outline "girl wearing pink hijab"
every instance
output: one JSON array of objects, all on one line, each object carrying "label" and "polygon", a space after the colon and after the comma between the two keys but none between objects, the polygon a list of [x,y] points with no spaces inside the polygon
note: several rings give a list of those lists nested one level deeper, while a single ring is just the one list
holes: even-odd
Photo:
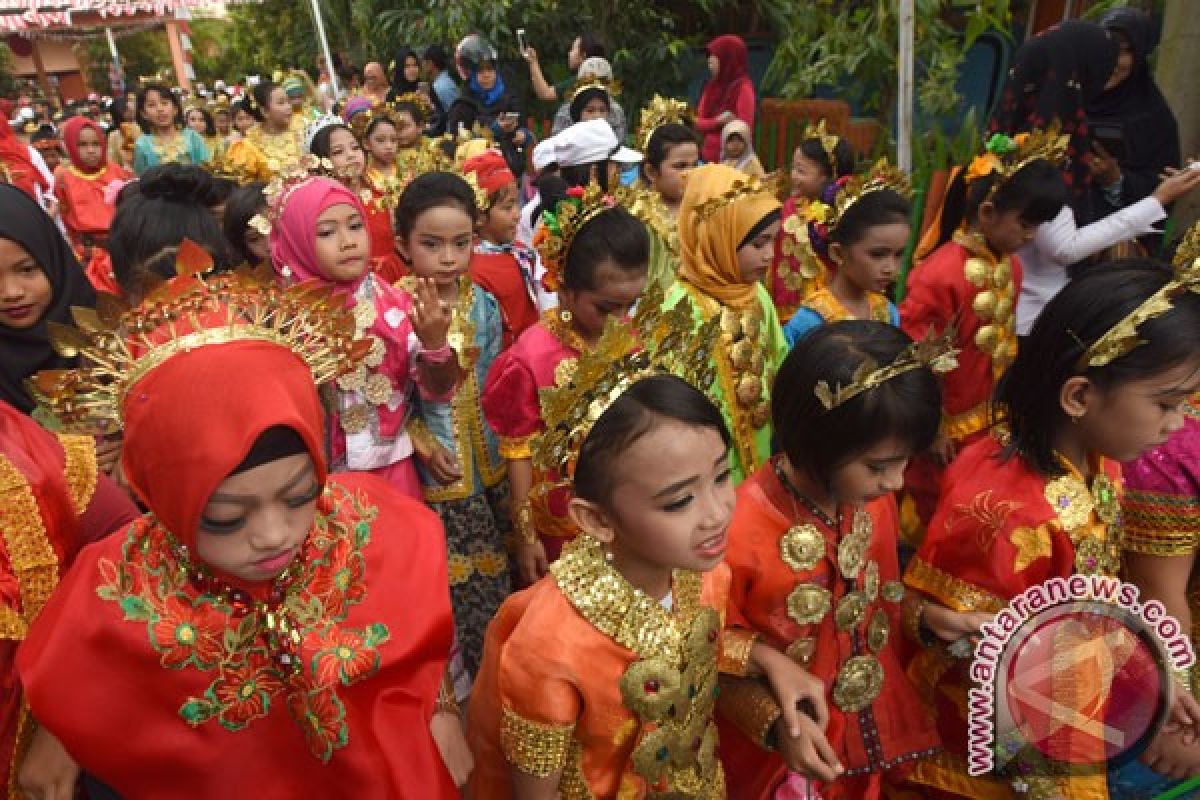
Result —
[{"label": "girl wearing pink hijab", "polygon": [[413,297],[375,279],[369,268],[369,242],[363,206],[355,195],[339,183],[322,177],[306,177],[284,185],[269,213],[273,221],[269,242],[275,271],[283,283],[310,281],[333,288],[355,311],[357,333],[371,342],[371,350],[360,372],[338,379],[327,424],[332,468],[377,473],[407,495],[421,500],[422,493],[413,458],[413,444],[405,428],[416,391],[428,400],[443,402],[451,398],[459,380],[458,361],[447,340],[452,313],[441,301],[435,284],[429,279],[418,280]]},{"label": "girl wearing pink hijab", "polygon": [[740,119],[753,131],[756,103],[756,93],[748,72],[748,54],[745,42],[737,35],[723,35],[712,40],[706,48],[711,79],[706,83],[699,101],[695,128],[704,135],[701,156],[705,162],[714,163],[721,161],[721,133],[726,124],[735,119]]}]

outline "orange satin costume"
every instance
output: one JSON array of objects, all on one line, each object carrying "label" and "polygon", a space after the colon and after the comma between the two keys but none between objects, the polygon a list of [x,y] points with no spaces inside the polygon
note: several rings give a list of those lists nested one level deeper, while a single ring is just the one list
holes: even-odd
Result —
[{"label": "orange satin costume", "polygon": [[[575,361],[587,345],[560,316],[557,308],[543,313],[541,321],[526,330],[512,346],[500,353],[491,367],[480,400],[486,420],[500,440],[500,454],[509,461],[531,458],[531,444],[534,437],[544,429],[539,401],[539,390],[555,386],[560,365]],[[529,497],[535,526],[550,562],[556,558],[565,540],[576,536],[577,530],[566,514],[571,492],[558,484],[558,478],[535,470]]]},{"label": "orange satin costume", "polygon": [[[436,514],[368,474],[326,477],[320,402],[309,366],[288,348],[271,342],[242,339],[185,350],[169,357],[134,383],[122,400],[125,429],[123,465],[130,484],[151,511],[123,534],[85,548],[33,627],[17,658],[32,715],[62,742],[81,767],[126,798],[170,796],[284,798],[351,796],[358,798],[448,798],[458,796],[428,730],[453,638],[444,539]],[[196,560],[197,524],[212,492],[238,466],[263,432],[278,425],[291,428],[302,438],[323,488],[313,525],[292,565],[272,581],[240,581]]]},{"label": "orange satin costume", "polygon": [[18,647],[82,545],[132,520],[138,513],[128,498],[98,473],[92,437],[50,434],[28,416],[0,401],[0,798],[15,797],[15,771],[32,729],[13,663]]},{"label": "orange satin costume", "polygon": [[[901,329],[916,341],[921,341],[931,328],[939,333],[951,325],[955,326],[959,367],[942,376],[943,404],[942,433],[950,438],[959,450],[979,438],[990,424],[989,407],[996,382],[1016,357],[1015,306],[1022,280],[1021,264],[1015,255],[997,258],[978,235],[959,232],[918,265],[909,277],[906,295],[900,306]],[[913,459],[906,475],[905,486],[921,522],[927,525],[937,503],[944,469],[925,454]],[[918,534],[909,537],[913,544],[918,544]]]},{"label": "orange satin costume", "polygon": [[[825,733],[847,772],[841,779],[818,790],[826,800],[861,800],[881,797],[882,775],[933,753],[939,745],[933,724],[907,678],[896,648],[901,632],[900,601],[903,595],[897,564],[897,517],[895,500],[890,496],[871,502],[862,511],[870,521],[870,539],[854,550],[854,508],[840,508],[842,529],[836,532],[791,494],[777,473],[773,459],[740,485],[726,561],[732,572],[726,637],[761,642],[789,655],[829,687],[828,706],[831,719]],[[731,798],[769,800],[788,772],[782,759],[746,736],[744,725],[722,722],[720,751],[728,777]],[[860,568],[856,583],[839,572],[839,553],[846,553]]]},{"label": "orange satin costume", "polygon": [[728,586],[728,572],[724,565],[709,573],[675,571],[671,610],[628,584],[605,560],[598,541],[582,535],[568,544],[546,578],[507,599],[488,629],[483,665],[472,695],[467,731],[476,763],[468,791],[475,800],[511,799],[511,769],[542,777],[563,770],[558,789],[561,798],[641,798],[665,796],[715,800],[725,797],[723,775],[716,754],[716,731],[713,720],[722,617]]},{"label": "orange satin costume", "polygon": [[[966,447],[947,470],[944,491],[923,543],[906,570],[905,583],[955,611],[997,612],[1022,591],[1053,578],[1066,578],[1074,574],[1116,575],[1120,562],[1121,532],[1119,509],[1120,464],[1095,458],[1091,486],[1064,460],[1062,475],[1048,478],[1034,470],[1018,454],[1007,458],[999,434],[991,434]],[[966,771],[967,721],[966,694],[972,684],[966,671],[971,661],[954,659],[941,645],[921,650],[909,664],[908,673],[934,712],[946,751],[916,767],[913,781],[958,796],[974,798],[1011,798],[1020,796],[1001,778],[969,776]],[[1104,774],[1074,777],[1057,787],[1073,799],[1107,798]]]}]

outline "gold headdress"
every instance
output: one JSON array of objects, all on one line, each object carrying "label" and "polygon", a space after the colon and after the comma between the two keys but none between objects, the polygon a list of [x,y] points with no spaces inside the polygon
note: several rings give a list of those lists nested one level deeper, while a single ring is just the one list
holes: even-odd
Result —
[{"label": "gold headdress", "polygon": [[1045,129],[1038,129],[1011,137],[1002,133],[993,134],[987,141],[984,152],[973,159],[966,172],[965,179],[969,183],[996,172],[1000,179],[993,186],[990,192],[995,192],[1000,185],[1033,161],[1043,159],[1057,165],[1062,162],[1066,154],[1070,136],[1060,132],[1060,124],[1056,121]]},{"label": "gold headdress", "polygon": [[930,330],[925,338],[909,345],[891,364],[881,367],[869,357],[861,363],[854,373],[852,382],[846,386],[839,385],[832,389],[826,381],[820,381],[814,389],[816,396],[826,411],[830,411],[860,394],[877,388],[889,380],[918,368],[928,368],[939,375],[956,369],[958,349],[954,346],[954,329],[949,327],[939,335]]},{"label": "gold headdress", "polygon": [[572,242],[581,228],[598,215],[616,206],[616,198],[605,193],[596,182],[592,180],[586,188],[574,187],[568,190],[568,198],[559,202],[555,211],[543,211],[543,225],[535,237],[534,244],[540,254],[547,271],[543,281],[548,291],[557,291],[563,284],[566,256]]},{"label": "gold headdress", "polygon": [[217,92],[208,103],[206,107],[209,112],[214,114],[221,111],[231,111],[231,102],[229,96],[223,92]]},{"label": "gold headdress", "polygon": [[599,89],[604,91],[611,99],[621,94],[621,84],[609,78],[603,78],[593,75],[588,75],[576,81],[567,93],[566,99],[569,104],[582,92],[591,89]]},{"label": "gold headdress", "polygon": [[206,276],[213,266],[211,255],[189,240],[182,241],[177,258],[177,276],[152,290],[137,308],[111,295],[99,294],[96,309],[72,308],[77,328],[49,322],[50,339],[61,356],[81,358],[79,369],[42,371],[27,382],[32,394],[69,431],[112,434],[122,428],[122,403],[133,385],[175,355],[206,346],[246,340],[271,342],[290,349],[308,365],[318,385],[351,371],[367,356],[372,343],[355,337],[354,315],[330,289],[301,284],[286,288],[279,287],[269,269],[242,270]]},{"label": "gold headdress", "polygon": [[636,134],[636,140],[639,149],[643,152],[647,150],[650,138],[657,129],[667,124],[681,124],[691,126],[693,118],[692,111],[686,102],[672,98],[655,95],[646,107],[642,110]]},{"label": "gold headdress", "polygon": [[827,123],[825,119],[821,119],[816,125],[809,123],[805,128],[803,134],[803,140],[817,139],[826,155],[830,172],[834,180],[840,177],[838,170],[838,162],[836,149],[840,141],[838,136],[827,131]]},{"label": "gold headdress", "polygon": [[421,92],[407,92],[394,98],[392,102],[388,104],[394,115],[396,106],[405,103],[410,103],[417,106],[426,121],[430,120],[434,112],[434,108],[429,98]]},{"label": "gold headdress", "polygon": [[[1163,316],[1174,307],[1173,299],[1186,292],[1200,293],[1200,258],[1195,258],[1189,263],[1185,262],[1177,255],[1177,269],[1174,279],[1157,291],[1087,348],[1079,363],[1079,369],[1104,367],[1133,350],[1144,342],[1139,336],[1139,328],[1150,320]],[[1194,226],[1185,239],[1183,244],[1195,244],[1200,236]]]},{"label": "gold headdress", "polygon": [[711,198],[696,206],[693,212],[700,221],[709,219],[724,207],[733,203],[746,196],[765,193],[774,196],[778,195],[783,179],[783,173],[776,171],[762,178],[752,175],[748,175],[734,180],[728,189],[721,194]]},{"label": "gold headdress", "polygon": [[467,184],[470,188],[473,195],[476,208],[481,212],[487,212],[490,206],[491,201],[487,190],[480,186],[476,173],[472,171],[464,171],[460,170],[456,172]]},{"label": "gold headdress", "polygon": [[878,191],[891,190],[896,192],[906,199],[911,197],[912,192],[909,180],[903,172],[888,162],[886,158],[881,158],[866,172],[851,176],[840,189],[834,202],[833,212],[828,223],[830,230],[836,227],[848,209],[868,194]]},{"label": "gold headdress", "polygon": [[658,374],[673,374],[703,392],[708,392],[716,377],[714,354],[719,332],[719,314],[694,331],[692,307],[686,298],[670,310],[662,310],[663,294],[661,287],[652,284],[640,300],[632,320],[610,316],[596,347],[582,355],[572,369],[558,379],[555,386],[541,391],[540,402],[547,429],[532,442],[533,463],[540,469],[556,472],[567,482],[573,478],[581,447],[595,423],[628,388],[641,379]]}]

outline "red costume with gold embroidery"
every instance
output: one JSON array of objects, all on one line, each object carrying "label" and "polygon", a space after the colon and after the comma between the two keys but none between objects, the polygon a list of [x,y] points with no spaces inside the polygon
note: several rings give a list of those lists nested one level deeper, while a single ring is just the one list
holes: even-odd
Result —
[{"label": "red costume with gold embroidery", "polygon": [[134,519],[137,510],[123,493],[97,472],[94,443],[89,436],[53,435],[8,404],[0,402],[0,797],[14,797],[15,766],[32,730],[13,664],[18,647],[82,545]]},{"label": "red costume with gold embroidery", "polygon": [[483,666],[474,686],[467,729],[475,764],[469,790],[475,800],[507,800],[512,797],[511,770],[544,777],[562,770],[558,791],[562,798],[638,798],[665,796],[717,800],[725,797],[723,776],[716,754],[717,733],[712,718],[716,690],[719,638],[729,578],[724,565],[708,573],[675,571],[670,610],[632,586],[606,562],[598,541],[583,535],[567,545],[548,576],[506,600],[488,630]]},{"label": "red costume with gold embroidery", "polygon": [[[1001,440],[993,433],[966,447],[946,472],[945,488],[923,543],[907,569],[905,583],[955,611],[999,612],[1013,597],[1052,578],[1066,578],[1074,574],[1116,575],[1120,561],[1121,533],[1119,510],[1120,464],[1096,458],[1090,487],[1065,460],[1062,475],[1050,478],[1034,470],[1018,455],[1007,456]],[[953,794],[974,798],[1017,798],[1013,789],[999,778],[969,776],[966,771],[967,727],[967,691],[972,685],[967,671],[971,660],[954,659],[942,646],[923,649],[909,664],[909,674],[934,712],[946,751],[916,768],[913,781]],[[1070,798],[1107,798],[1104,774],[1076,776],[1056,786]]]},{"label": "red costume with gold embroidery", "polygon": [[[996,382],[1016,357],[1015,304],[1021,287],[1021,265],[1016,255],[997,259],[978,235],[959,232],[918,265],[909,279],[907,293],[900,307],[901,328],[918,342],[932,329],[939,333],[954,325],[959,367],[943,376],[943,432],[959,449],[977,440],[990,423],[989,406]],[[922,522],[928,523],[936,504],[943,470],[928,455],[914,458],[906,475],[906,489]]]},{"label": "red costume with gold embroidery", "polygon": [[[829,800],[879,798],[884,773],[933,753],[938,743],[933,724],[904,673],[896,648],[900,630],[899,602],[904,592],[898,574],[896,542],[897,520],[895,500],[890,496],[874,501],[863,509],[839,508],[840,530],[836,530],[788,491],[773,459],[740,485],[726,559],[732,573],[726,637],[760,641],[790,656],[830,687],[828,739],[847,771],[844,777],[818,791]],[[721,726],[721,754],[729,778],[730,798],[769,800],[788,774],[782,758],[746,737],[743,724]],[[847,579],[841,567],[848,567],[855,578]]]},{"label": "red costume with gold embroidery", "polygon": [[[560,365],[579,356],[587,346],[555,309],[544,313],[541,321],[530,328],[510,347],[498,356],[488,375],[481,399],[482,408],[489,425],[499,438],[501,455],[511,461],[531,458],[531,441],[544,428],[539,401],[539,390],[555,386]],[[535,470],[529,498],[534,524],[551,562],[556,558],[566,538],[575,537],[577,530],[566,514],[571,492],[559,486],[557,476],[542,474]]]},{"label": "red costume with gold embroidery", "polygon": [[[470,260],[470,274],[473,281],[496,297],[501,311],[504,334],[504,348],[509,347],[529,328],[538,322],[539,314],[522,266],[514,252],[488,252],[476,247]],[[519,244],[512,247],[524,247]]]},{"label": "red costume with gold embroidery", "polygon": [[[209,294],[200,293],[191,319],[207,322],[207,305],[264,293],[262,306],[289,320],[257,334],[224,323],[201,332],[209,338],[199,346],[156,351],[130,367],[133,382],[117,395],[125,430],[123,466],[130,484],[152,512],[122,534],[85,548],[31,630],[17,660],[32,714],[86,770],[124,797],[249,797],[450,798],[458,795],[428,730],[453,637],[442,527],[433,512],[369,474],[326,477],[322,414],[313,372],[347,368],[346,342],[337,333],[352,324],[337,307],[322,306],[324,318],[304,314],[306,291],[259,288],[253,276],[238,274]],[[288,427],[304,442],[317,482],[324,485],[311,526],[292,564],[273,580],[251,581],[223,573],[198,559],[196,543],[199,521],[213,491],[242,461],[265,430]],[[139,343],[168,348],[185,333],[148,323]],[[303,353],[275,343],[297,331]],[[155,300],[170,303],[178,284],[171,282]]]}]

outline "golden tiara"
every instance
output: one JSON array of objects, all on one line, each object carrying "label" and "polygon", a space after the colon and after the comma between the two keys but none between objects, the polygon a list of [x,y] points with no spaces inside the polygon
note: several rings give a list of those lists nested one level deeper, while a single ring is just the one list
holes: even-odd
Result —
[{"label": "golden tiara", "polygon": [[481,212],[486,212],[490,209],[491,200],[487,191],[479,185],[477,174],[472,171],[464,171],[460,169],[455,173],[464,180],[470,188],[473,195],[476,208]]},{"label": "golden tiara", "polygon": [[901,170],[890,164],[886,158],[880,158],[868,171],[848,177],[834,201],[833,214],[829,223],[829,228],[834,230],[849,208],[872,192],[887,190],[894,191],[906,199],[911,198],[912,191],[909,179]]},{"label": "golden tiara", "polygon": [[177,276],[159,285],[135,308],[118,298],[100,293],[96,309],[71,308],[77,328],[48,322],[51,342],[60,355],[80,358],[80,368],[40,372],[26,382],[36,400],[67,430],[85,433],[115,433],[122,428],[122,406],[125,396],[136,383],[174,356],[200,347],[240,341],[265,341],[289,348],[308,365],[318,385],[351,371],[368,355],[372,343],[356,336],[354,315],[331,289],[303,283],[285,289],[277,285],[268,267],[207,275],[214,267],[210,254],[186,238],[180,245],[176,265]]},{"label": "golden tiara", "polygon": [[635,137],[640,150],[644,153],[648,147],[650,138],[657,129],[667,124],[680,124],[690,126],[694,117],[688,103],[677,99],[665,97],[656,94],[641,112],[639,123]]},{"label": "golden tiara", "polygon": [[695,330],[691,302],[685,298],[672,309],[663,310],[663,288],[653,283],[641,298],[633,318],[609,317],[598,343],[558,376],[554,387],[540,390],[540,402],[546,429],[532,443],[532,460],[539,469],[556,472],[565,481],[572,481],[582,446],[595,423],[628,388],[641,379],[659,374],[673,374],[706,394],[716,378],[714,355],[719,333],[719,314]]},{"label": "golden tiara", "polygon": [[602,89],[611,99],[621,94],[621,84],[615,80],[589,75],[574,82],[567,95],[567,102],[572,102],[581,92],[591,89]]},{"label": "golden tiara", "polygon": [[566,256],[575,237],[584,226],[598,215],[617,206],[615,198],[604,191],[593,179],[586,187],[573,187],[569,189],[567,198],[559,202],[553,211],[547,210],[543,212],[543,225],[535,237],[534,243],[547,270],[543,281],[548,291],[557,291],[563,284]]},{"label": "golden tiara", "polygon": [[955,329],[949,326],[941,335],[937,334],[931,329],[923,340],[914,342],[904,349],[892,363],[881,367],[871,358],[866,358],[855,371],[851,383],[845,386],[839,385],[832,389],[826,381],[820,381],[815,388],[814,393],[826,411],[830,411],[862,393],[875,389],[894,378],[918,368],[928,368],[938,375],[952,371],[958,366],[957,356],[959,352],[954,343]]},{"label": "golden tiara", "polygon": [[827,131],[827,122],[823,118],[815,125],[809,123],[805,128],[803,134],[803,140],[814,139],[820,142],[822,148],[826,155],[830,172],[835,181],[839,176],[836,149],[840,141],[838,136]]},{"label": "golden tiara", "polygon": [[392,115],[395,116],[397,107],[401,104],[410,103],[416,106],[420,111],[427,122],[434,113],[434,108],[429,98],[420,92],[413,91],[404,93],[395,97],[391,102],[387,104]]},{"label": "golden tiara", "polygon": [[965,178],[969,183],[995,172],[1000,178],[992,188],[992,193],[1003,183],[1033,161],[1043,159],[1057,165],[1062,162],[1067,153],[1069,135],[1061,133],[1060,124],[1056,121],[1045,129],[1035,129],[1027,133],[1021,133],[1011,137],[1001,133],[993,134],[986,143],[984,152],[974,158],[968,167]]},{"label": "golden tiara", "polygon": [[724,192],[699,204],[694,208],[693,212],[699,221],[704,221],[712,217],[723,208],[739,200],[744,197],[756,194],[768,194],[774,197],[778,196],[783,180],[783,173],[776,171],[763,178],[751,175],[736,179],[732,183]]},{"label": "golden tiara", "polygon": [[1177,271],[1188,265],[1200,258],[1200,222],[1197,222],[1187,231],[1178,244],[1172,262]]},{"label": "golden tiara", "polygon": [[1079,363],[1079,369],[1103,367],[1122,357],[1144,343],[1139,334],[1140,327],[1150,320],[1163,316],[1174,307],[1173,299],[1187,292],[1200,293],[1200,257],[1177,267],[1174,279],[1157,291],[1087,348]]}]

